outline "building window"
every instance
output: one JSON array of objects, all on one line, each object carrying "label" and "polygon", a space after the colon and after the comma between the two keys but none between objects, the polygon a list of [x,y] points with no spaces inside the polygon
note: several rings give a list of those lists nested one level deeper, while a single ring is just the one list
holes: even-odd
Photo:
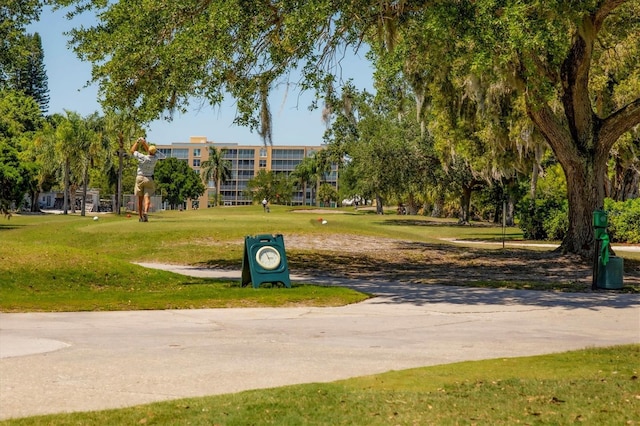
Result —
[{"label": "building window", "polygon": [[194,148],[193,152],[193,156],[196,157],[200,157],[201,155],[201,149],[199,148]]},{"label": "building window", "polygon": [[180,159],[187,159],[188,157],[188,149],[173,149],[172,152],[172,157]]},{"label": "building window", "polygon": [[238,152],[238,158],[251,159],[253,159],[255,155],[255,150],[253,149],[239,149]]},{"label": "building window", "polygon": [[304,150],[302,149],[286,148],[288,149],[275,149],[275,147],[272,151],[272,158],[280,160],[297,160],[301,161],[304,157]]},{"label": "building window", "polygon": [[198,158],[194,158],[193,161],[193,167],[200,167],[201,160]]},{"label": "building window", "polygon": [[260,157],[262,158],[266,158],[267,156],[267,149],[265,148],[261,148],[260,151]]},{"label": "building window", "polygon": [[260,159],[259,162],[259,167],[262,169],[266,168],[267,164],[267,161],[264,159]]}]

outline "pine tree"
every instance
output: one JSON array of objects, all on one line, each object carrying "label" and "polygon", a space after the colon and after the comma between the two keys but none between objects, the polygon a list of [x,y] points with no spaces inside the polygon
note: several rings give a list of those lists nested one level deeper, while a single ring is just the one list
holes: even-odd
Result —
[{"label": "pine tree", "polygon": [[25,28],[29,23],[38,20],[42,7],[42,0],[31,0],[9,1],[4,0],[0,2],[0,88],[11,88],[8,83],[15,67],[15,60],[22,57],[22,41],[26,33]]},{"label": "pine tree", "polygon": [[38,104],[42,113],[45,114],[48,110],[49,96],[48,83],[48,79],[44,65],[44,53],[42,47],[41,38],[37,32],[32,35],[27,35],[24,39],[24,49],[25,55],[19,62],[13,74],[10,79],[10,85],[13,89],[21,91],[35,100]]}]

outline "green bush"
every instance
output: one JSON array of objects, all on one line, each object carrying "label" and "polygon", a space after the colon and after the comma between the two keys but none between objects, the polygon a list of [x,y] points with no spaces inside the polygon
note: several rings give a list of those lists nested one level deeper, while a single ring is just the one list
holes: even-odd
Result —
[{"label": "green bush", "polygon": [[546,238],[552,240],[563,240],[568,230],[569,223],[568,214],[568,203],[566,200],[557,208],[549,212],[548,219],[542,224],[547,235]]},{"label": "green bush", "polygon": [[[538,240],[562,240],[566,234],[568,227],[568,204],[566,200],[561,201],[547,198],[537,199],[532,209],[529,198],[525,197],[518,205],[519,226],[523,232],[525,239]],[[607,231],[611,242],[636,244],[640,243],[640,198],[619,202],[606,198],[604,208],[608,215],[608,227]]]},{"label": "green bush", "polygon": [[640,243],[640,197],[622,202],[617,202],[611,199],[605,199],[604,209],[608,214],[608,219],[609,223],[608,232],[611,241],[615,242],[630,243],[635,244]]},{"label": "green bush", "polygon": [[[526,196],[522,198],[517,207],[517,214],[520,226],[526,239],[541,240],[558,240],[563,239],[568,229],[568,210],[566,180],[561,165],[551,158],[547,158],[543,165],[545,173],[541,175],[537,183],[537,189],[534,203],[532,207],[530,196]],[[529,191],[530,182],[522,181],[521,186],[521,191]]]},{"label": "green bush", "polygon": [[567,215],[568,207],[566,200],[560,201],[548,198],[540,199],[536,199],[532,208],[529,197],[524,197],[518,206],[518,211],[519,225],[524,235],[525,239],[535,240],[558,239],[562,239],[568,228],[568,219]]}]

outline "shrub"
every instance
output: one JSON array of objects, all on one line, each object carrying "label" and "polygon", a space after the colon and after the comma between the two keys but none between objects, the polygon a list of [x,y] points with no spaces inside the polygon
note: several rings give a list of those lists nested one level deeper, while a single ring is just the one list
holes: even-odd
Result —
[{"label": "shrub", "polygon": [[567,213],[568,209],[566,200],[560,201],[548,198],[542,199],[536,199],[532,209],[529,197],[524,197],[518,205],[518,210],[519,226],[523,232],[525,239],[539,240],[552,239],[562,239],[568,228],[568,222]]},{"label": "shrub", "polygon": [[612,242],[633,243],[640,243],[640,198],[617,202],[607,198],[604,206],[605,210],[608,214],[609,227],[608,228],[608,233]]},{"label": "shrub", "polygon": [[548,219],[544,222],[543,226],[546,233],[546,238],[552,240],[563,240],[568,230],[569,223],[568,214],[568,202],[565,200],[561,206],[549,212]]}]

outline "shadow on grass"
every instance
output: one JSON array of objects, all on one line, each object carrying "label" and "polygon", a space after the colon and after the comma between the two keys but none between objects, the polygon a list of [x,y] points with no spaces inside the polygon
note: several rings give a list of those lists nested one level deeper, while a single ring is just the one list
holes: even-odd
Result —
[{"label": "shadow on grass", "polygon": [[[350,252],[347,247],[340,247],[335,250],[287,250],[287,257],[291,273],[310,276],[310,283],[325,285],[337,285],[349,287],[365,293],[381,296],[380,303],[410,303],[421,305],[437,302],[486,305],[527,304],[546,307],[557,306],[581,308],[624,307],[640,305],[640,262],[625,258],[624,286],[622,290],[591,290],[592,278],[592,265],[575,255],[562,255],[556,252],[513,248],[503,249],[473,248],[434,243],[397,241],[392,247],[378,250],[374,247],[367,252],[357,251]],[[210,259],[205,264],[206,268],[240,270],[242,265],[236,261]]]},{"label": "shadow on grass", "polygon": [[[415,242],[398,242],[394,250],[390,251],[351,254],[347,252],[289,250],[287,256],[291,273],[308,275],[314,284],[346,286],[365,293],[380,296],[379,303],[409,303],[420,305],[441,302],[457,304],[496,305],[522,304],[545,307],[561,306],[571,308],[587,308],[594,309],[605,307],[621,308],[640,305],[640,262],[629,260],[625,262],[624,288],[620,290],[591,290],[592,276],[591,265],[586,263],[577,256],[564,256],[552,251],[534,251],[522,249],[494,250]],[[224,262],[210,261],[209,266],[239,268]]]},{"label": "shadow on grass", "polygon": [[468,224],[459,223],[454,221],[442,221],[410,219],[387,219],[376,223],[383,226],[418,226],[441,227],[462,227],[466,228],[473,227],[480,227],[489,228],[499,226],[489,222],[472,222]]},{"label": "shadow on grass", "polygon": [[425,283],[446,285],[465,284],[483,281],[519,281],[543,283],[587,283],[591,277],[591,267],[576,256],[563,256],[553,252],[510,248],[506,250],[497,249],[470,248],[441,244],[414,242],[397,242],[391,251],[350,254],[346,252],[316,251],[294,252],[288,257],[291,268],[314,269],[330,274],[354,278],[368,277],[373,278],[393,278],[411,281],[420,280]]},{"label": "shadow on grass", "polygon": [[4,224],[0,224],[0,231],[12,230],[15,229],[25,227],[25,225],[20,225]]}]

